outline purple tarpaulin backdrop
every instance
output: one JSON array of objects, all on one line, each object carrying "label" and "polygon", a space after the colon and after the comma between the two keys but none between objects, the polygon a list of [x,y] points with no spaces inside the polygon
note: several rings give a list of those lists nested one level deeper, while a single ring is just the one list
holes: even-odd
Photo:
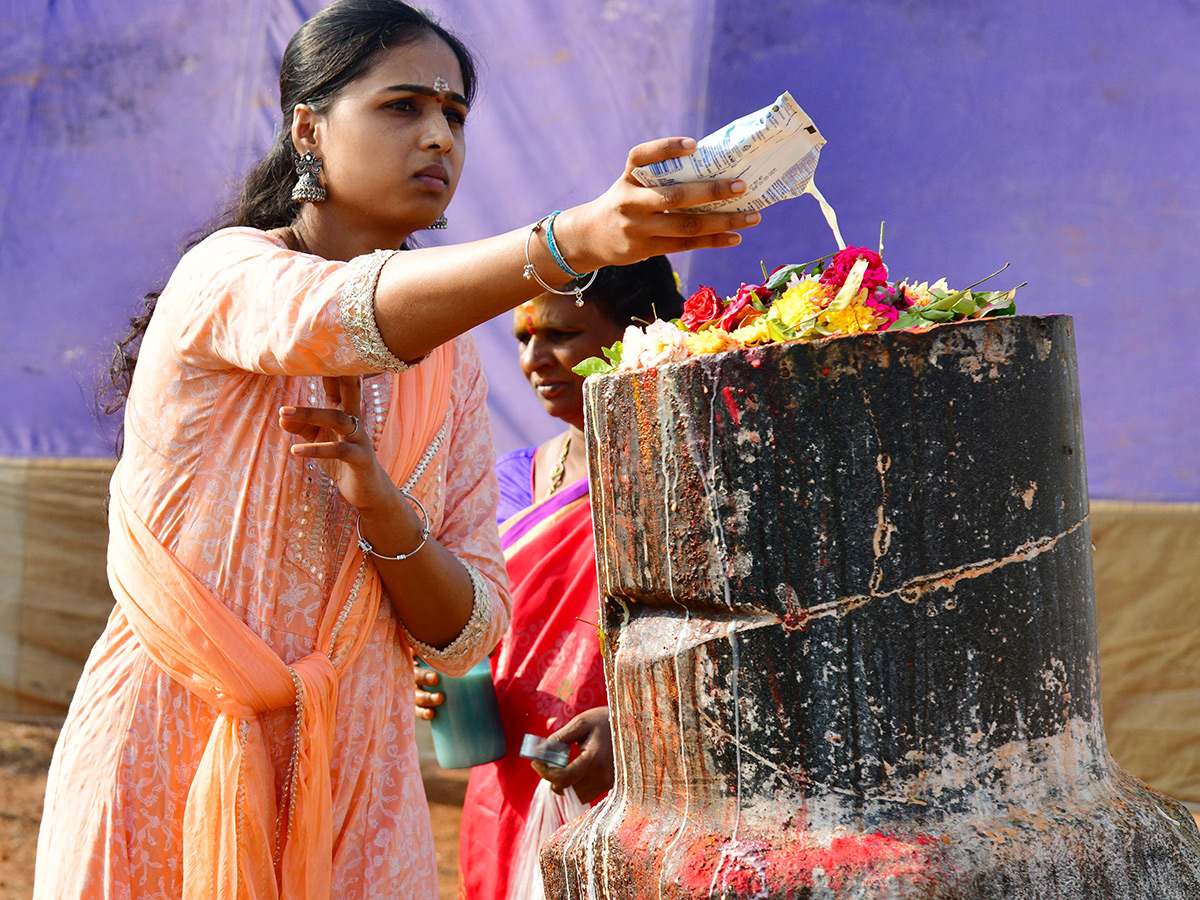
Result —
[{"label": "purple tarpaulin backdrop", "polygon": [[[816,178],[852,244],[873,246],[884,219],[891,272],[967,284],[1011,260],[997,287],[1028,281],[1017,300],[1021,313],[1069,312],[1076,320],[1092,495],[1133,500],[1200,500],[1200,315],[1193,258],[1200,241],[1200,55],[1200,4],[1184,0],[1128,4],[874,0],[736,3],[731,0],[504,0],[438,0],[431,8],[481,53],[485,86],[468,127],[469,161],[442,240],[469,239],[519,226],[549,211],[596,196],[619,174],[629,145],[664,133],[702,134],[791,90],[828,139]],[[216,213],[238,177],[268,143],[277,119],[277,65],[288,36],[320,3],[315,0],[211,0],[199,3],[128,0],[73,4],[7,0],[0,8],[0,114],[7,146],[0,172],[0,296],[8,325],[0,370],[6,389],[0,410],[0,456],[100,456],[112,445],[88,409],[104,352],[143,293],[170,272],[180,240]],[[833,245],[814,202],[805,197],[771,208],[739,249],[675,260],[690,288],[703,281],[726,293],[767,266],[819,257]],[[494,431],[502,450],[555,432],[521,378],[504,317],[477,330],[490,381]]]}]

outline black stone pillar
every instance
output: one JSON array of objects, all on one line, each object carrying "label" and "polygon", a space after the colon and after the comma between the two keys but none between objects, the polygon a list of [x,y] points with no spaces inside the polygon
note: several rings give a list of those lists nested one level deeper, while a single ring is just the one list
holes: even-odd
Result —
[{"label": "black stone pillar", "polygon": [[588,381],[587,425],[608,679],[616,745],[617,785],[603,804],[557,834],[542,854],[548,896],[562,900],[714,898],[968,898],[972,900],[1195,900],[1200,897],[1200,835],[1187,811],[1132,779],[1108,755],[1101,719],[1085,464],[1071,320],[1015,316],[942,326],[925,333],[898,332],[771,346]]}]

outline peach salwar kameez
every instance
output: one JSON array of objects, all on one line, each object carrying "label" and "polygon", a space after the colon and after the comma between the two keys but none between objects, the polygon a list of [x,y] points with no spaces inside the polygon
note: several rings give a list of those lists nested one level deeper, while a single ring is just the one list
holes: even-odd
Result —
[{"label": "peach salwar kameez", "polygon": [[[497,493],[480,361],[470,337],[460,337],[409,369],[389,352],[374,323],[373,296],[386,251],[339,263],[290,250],[265,232],[241,228],[221,230],[184,255],[162,294],[144,339],[125,415],[125,451],[111,482],[109,575],[118,603],[84,670],[51,766],[37,859],[36,900],[75,898],[432,899],[437,895],[434,851],[413,733],[413,651],[447,674],[461,674],[490,651],[508,622],[510,603],[495,523]],[[280,406],[325,406],[321,375],[363,375],[363,422],[388,473],[423,501],[436,538],[465,564],[475,589],[471,619],[451,645],[438,651],[408,636],[355,540],[355,515],[317,463],[290,456],[291,437],[277,423]]]}]

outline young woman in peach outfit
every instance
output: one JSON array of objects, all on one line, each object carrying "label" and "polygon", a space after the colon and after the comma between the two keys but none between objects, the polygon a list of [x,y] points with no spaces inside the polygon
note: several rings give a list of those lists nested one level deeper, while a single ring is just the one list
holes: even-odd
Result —
[{"label": "young woman in peach outfit", "polygon": [[396,0],[339,0],[304,25],[287,47],[281,73],[283,132],[247,181],[231,221],[190,249],[124,344],[116,375],[124,391],[124,451],[111,484],[109,574],[117,605],[85,668],[52,764],[38,851],[36,898],[434,898],[434,852],[413,739],[413,651],[447,674],[460,674],[491,650],[508,622],[510,605],[495,521],[497,493],[479,360],[467,330],[566,279],[564,263],[580,273],[686,248],[730,246],[754,216],[675,212],[744,189],[732,182],[648,190],[631,177],[632,167],[691,152],[690,140],[664,139],[635,147],[621,176],[604,195],[536,225],[468,244],[402,252],[410,235],[438,221],[461,177],[476,70],[461,43],[423,14]]}]

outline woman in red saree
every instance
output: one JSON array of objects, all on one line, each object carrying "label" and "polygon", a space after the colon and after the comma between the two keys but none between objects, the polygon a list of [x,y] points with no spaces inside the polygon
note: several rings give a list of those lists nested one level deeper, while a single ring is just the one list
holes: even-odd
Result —
[{"label": "woman in red saree", "polygon": [[[460,895],[468,900],[506,900],[530,805],[541,771],[558,792],[572,786],[582,802],[590,803],[609,789],[613,776],[604,673],[596,624],[599,604],[583,428],[583,380],[571,368],[619,340],[625,328],[634,321],[678,317],[683,305],[669,263],[662,256],[632,266],[603,268],[580,309],[569,299],[545,294],[514,310],[514,333],[520,343],[520,367],[548,413],[569,425],[566,431],[538,447],[523,448],[502,456],[495,467],[502,492],[498,516],[513,605],[511,624],[492,657],[494,679],[509,751],[502,760],[473,769],[464,803],[460,844]],[[578,751],[566,769],[536,769],[517,753],[526,732],[577,745]],[[442,695],[418,693],[421,714],[429,718]],[[426,685],[434,683],[435,674],[422,670],[417,677]]]}]

